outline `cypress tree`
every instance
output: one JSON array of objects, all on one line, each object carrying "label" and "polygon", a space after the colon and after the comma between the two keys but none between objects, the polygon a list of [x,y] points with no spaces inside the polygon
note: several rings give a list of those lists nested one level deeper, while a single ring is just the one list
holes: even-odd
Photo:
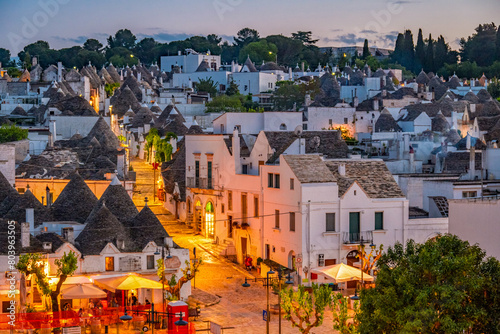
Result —
[{"label": "cypress tree", "polygon": [[430,33],[427,45],[425,60],[425,70],[426,72],[435,71],[434,62],[434,47],[432,37]]},{"label": "cypress tree", "polygon": [[444,37],[440,34],[436,43],[435,48],[434,63],[436,71],[440,69],[443,67],[446,61],[448,52],[448,47],[445,42]]},{"label": "cypress tree", "polygon": [[423,69],[425,60],[425,44],[423,38],[422,29],[419,29],[419,30],[416,47],[415,48],[415,69],[414,67],[415,73],[418,73]]},{"label": "cypress tree", "polygon": [[403,56],[402,65],[406,67],[408,70],[412,71],[414,68],[414,57],[415,59],[414,49],[413,36],[411,30],[406,30],[405,32],[404,39],[403,52]]},{"label": "cypress tree", "polygon": [[364,60],[365,59],[372,54],[370,52],[369,50],[368,41],[369,40],[365,39],[363,48],[363,52],[362,56]]},{"label": "cypress tree", "polygon": [[395,44],[395,48],[393,53],[391,57],[393,61],[400,64],[402,63],[402,59],[404,43],[404,35],[401,33],[399,33]]},{"label": "cypress tree", "polygon": [[499,25],[496,35],[496,60],[500,61],[500,27]]}]

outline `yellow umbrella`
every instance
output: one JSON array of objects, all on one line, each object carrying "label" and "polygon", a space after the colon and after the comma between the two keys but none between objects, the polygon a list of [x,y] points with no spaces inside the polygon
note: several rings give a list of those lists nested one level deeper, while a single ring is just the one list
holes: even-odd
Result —
[{"label": "yellow umbrella", "polygon": [[163,285],[159,282],[142,277],[135,274],[129,274],[124,276],[114,277],[94,277],[94,283],[102,288],[106,289],[113,292],[116,290],[130,290],[143,288],[154,289],[162,289]]},{"label": "yellow umbrella", "polygon": [[361,276],[362,274],[363,281],[373,281],[374,279],[373,277],[365,273],[361,274],[361,270],[357,268],[341,263],[339,264],[317,268],[311,270],[312,273],[319,274],[326,276],[331,279],[335,280],[336,283],[357,280],[361,280]]},{"label": "yellow umbrella", "polygon": [[61,299],[76,299],[97,298],[106,298],[107,294],[99,288],[89,284],[78,284],[62,288],[61,294]]}]

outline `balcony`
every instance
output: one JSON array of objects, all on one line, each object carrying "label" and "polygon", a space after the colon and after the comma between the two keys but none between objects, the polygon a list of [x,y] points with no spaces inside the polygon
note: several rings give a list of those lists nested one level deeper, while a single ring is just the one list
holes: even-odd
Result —
[{"label": "balcony", "polygon": [[363,243],[364,244],[369,244],[373,243],[373,236],[372,231],[366,231],[362,232],[353,233],[349,232],[343,232],[343,243],[346,244],[350,244],[355,245]]},{"label": "balcony", "polygon": [[187,188],[209,189],[214,189],[213,186],[213,178],[205,178],[187,177]]}]

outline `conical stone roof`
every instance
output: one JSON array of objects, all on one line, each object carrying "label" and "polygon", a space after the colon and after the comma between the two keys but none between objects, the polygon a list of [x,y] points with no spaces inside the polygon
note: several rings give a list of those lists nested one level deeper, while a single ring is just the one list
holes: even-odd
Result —
[{"label": "conical stone roof", "polygon": [[125,228],[108,208],[106,204],[99,203],[95,210],[89,216],[85,222],[86,225],[84,229],[78,236],[75,241],[77,247],[83,255],[98,255],[108,243],[112,243],[121,250],[121,246],[118,241],[123,240],[125,243],[125,249],[130,248],[130,238]]},{"label": "conical stone roof", "polygon": [[52,220],[49,210],[44,206],[38,200],[32,193],[28,188],[25,193],[18,198],[15,203],[5,215],[5,219],[6,218],[20,222],[24,222],[26,219],[26,209],[30,208],[34,208],[35,227],[46,221]]},{"label": "conical stone roof", "polygon": [[130,220],[138,214],[138,211],[132,200],[118,179],[116,177],[112,182],[107,188],[99,200],[93,211],[100,207],[104,201],[106,206],[113,214],[119,221],[124,222]]},{"label": "conical stone roof", "polygon": [[69,182],[62,191],[52,207],[54,219],[61,221],[74,221],[84,223],[99,200],[97,198],[77,171],[72,176]]},{"label": "conical stone roof", "polygon": [[100,117],[96,123],[89,133],[86,138],[90,141],[94,136],[99,143],[101,147],[110,150],[116,150],[120,145],[118,139],[111,129],[110,127],[102,117]]},{"label": "conical stone roof", "polygon": [[17,192],[12,186],[3,174],[4,173],[0,172],[0,204],[6,198],[10,196],[14,196],[19,193],[17,193]]},{"label": "conical stone roof", "polygon": [[130,234],[131,238],[138,249],[138,250],[142,250],[149,242],[154,241],[158,245],[162,245],[164,238],[169,236],[165,229],[160,222],[156,216],[147,205],[137,215],[126,224],[130,230]]}]

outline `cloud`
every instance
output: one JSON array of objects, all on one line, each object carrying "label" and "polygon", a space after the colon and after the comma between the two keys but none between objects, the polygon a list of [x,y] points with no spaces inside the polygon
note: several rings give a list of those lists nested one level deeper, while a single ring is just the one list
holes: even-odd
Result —
[{"label": "cloud", "polygon": [[333,39],[332,41],[353,45],[364,42],[365,38],[363,37],[356,36],[356,35],[352,33],[347,33],[349,34],[340,35]]},{"label": "cloud", "polygon": [[143,34],[141,33],[136,35],[139,40],[145,38],[150,37],[155,39],[156,41],[166,43],[164,42],[169,42],[181,40],[194,36],[193,34],[180,33],[158,32],[157,33],[149,34]]},{"label": "cloud", "polygon": [[410,4],[419,3],[422,1],[413,1],[403,0],[400,0],[392,2],[394,4],[401,5],[406,4]]},{"label": "cloud", "polygon": [[374,30],[363,30],[361,31],[360,32],[360,33],[369,34],[374,34],[378,33]]},{"label": "cloud", "polygon": [[67,42],[79,44],[83,44],[89,37],[87,36],[69,37],[56,36],[52,36],[52,38],[62,42]]},{"label": "cloud", "polygon": [[334,32],[340,32],[344,30],[339,28],[337,29],[332,29],[329,31]]}]

